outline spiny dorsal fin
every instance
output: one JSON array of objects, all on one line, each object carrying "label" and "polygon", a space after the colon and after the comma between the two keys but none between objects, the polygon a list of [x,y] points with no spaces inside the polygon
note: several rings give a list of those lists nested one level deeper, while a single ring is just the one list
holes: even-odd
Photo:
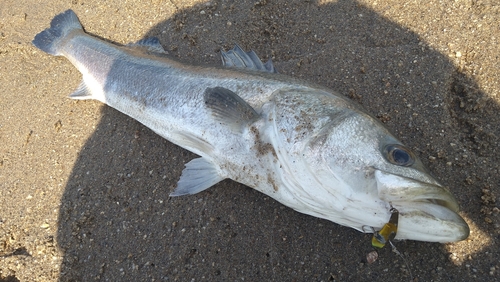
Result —
[{"label": "spiny dorsal fin", "polygon": [[234,48],[226,52],[221,50],[221,55],[223,66],[232,67],[244,68],[262,71],[264,72],[277,73],[276,69],[275,69],[270,58],[265,64],[259,59],[256,53],[252,50],[248,52],[244,52],[240,46],[236,44]]},{"label": "spiny dorsal fin", "polygon": [[184,166],[186,166],[182,173],[181,177],[177,184],[177,186],[170,196],[192,195],[207,189],[219,182],[225,179],[219,175],[217,170],[214,164],[207,160],[202,157],[191,160]]},{"label": "spiny dorsal fin", "polygon": [[245,126],[259,118],[259,114],[246,102],[234,92],[228,89],[221,87],[216,87],[214,88],[206,88],[204,95],[204,101],[206,106],[212,111],[212,115],[220,122],[229,125],[231,129],[237,132],[241,132]]},{"label": "spiny dorsal fin", "polygon": [[143,39],[142,39],[134,43],[130,43],[126,45],[129,47],[140,48],[145,50],[146,51],[163,54],[167,54],[167,53],[164,49],[160,43],[159,39],[156,37],[151,37]]}]

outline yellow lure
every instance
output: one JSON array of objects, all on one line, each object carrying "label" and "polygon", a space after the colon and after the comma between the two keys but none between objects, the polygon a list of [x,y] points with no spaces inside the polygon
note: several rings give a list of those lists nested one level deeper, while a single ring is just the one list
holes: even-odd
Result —
[{"label": "yellow lure", "polygon": [[396,236],[397,232],[398,221],[399,213],[397,209],[391,207],[391,216],[389,222],[384,225],[383,228],[379,231],[374,232],[372,239],[372,246],[378,248],[383,248],[389,240],[391,240]]}]

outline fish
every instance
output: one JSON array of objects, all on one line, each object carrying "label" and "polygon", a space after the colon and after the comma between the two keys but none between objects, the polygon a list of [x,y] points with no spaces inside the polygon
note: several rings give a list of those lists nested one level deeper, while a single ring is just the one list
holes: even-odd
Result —
[{"label": "fish", "polygon": [[[32,42],[37,48],[51,55],[65,57],[82,73],[83,81],[69,97],[80,100],[91,99],[100,101],[138,121],[169,141],[200,156],[186,163],[176,187],[171,193],[172,197],[199,193],[226,179],[231,179],[263,193],[296,211],[323,219],[367,233],[374,233],[379,240],[394,239],[436,242],[453,242],[463,240],[469,236],[469,226],[460,215],[458,202],[448,188],[432,177],[421,161],[411,149],[403,144],[379,121],[348,98],[328,88],[278,73],[271,60],[263,63],[254,51],[245,52],[239,45],[228,51],[221,51],[222,66],[204,66],[184,64],[170,57],[157,38],[147,38],[125,45],[111,43],[90,35],[85,32],[76,14],[71,9],[55,16],[47,29],[37,34]],[[385,231],[384,226],[394,226]]]}]

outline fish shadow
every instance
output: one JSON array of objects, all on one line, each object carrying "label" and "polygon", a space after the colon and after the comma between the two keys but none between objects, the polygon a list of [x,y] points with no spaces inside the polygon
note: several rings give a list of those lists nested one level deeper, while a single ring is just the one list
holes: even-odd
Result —
[{"label": "fish shadow", "polygon": [[[275,280],[284,281],[341,280],[401,281],[411,278],[402,260],[388,250],[381,250],[377,264],[364,265],[365,256],[370,250],[370,236],[330,222],[298,213],[254,190],[232,181],[226,180],[199,194],[176,198],[169,198],[186,163],[197,156],[163,139],[134,120],[109,107],[103,107],[101,120],[96,130],[81,150],[65,189],[60,209],[57,241],[65,254],[59,275],[61,281],[120,280],[138,281],[155,280],[200,280],[225,281],[245,278],[252,281]],[[448,185],[458,200],[469,222],[476,222],[478,230],[488,234],[490,230],[481,213],[481,189],[489,183],[500,183],[499,174],[493,175],[487,164],[498,162],[498,155],[488,153],[498,141],[499,128],[492,125],[499,106],[489,100],[472,79],[458,70],[447,57],[431,48],[410,30],[386,19],[358,2],[346,0],[321,5],[314,1],[283,1],[205,3],[183,10],[150,29],[144,37],[157,36],[170,55],[189,63],[220,64],[218,49],[228,49],[238,42],[245,50],[253,49],[265,60],[272,58],[279,72],[325,85],[357,101],[369,112],[380,119],[406,144],[414,149],[437,178]],[[407,258],[413,276],[421,281],[452,280],[471,275],[464,262],[474,265],[476,261],[491,261],[499,252],[494,246],[498,235],[472,258],[453,264],[446,245],[409,241],[396,243]],[[476,275],[488,274],[490,264],[485,263]],[[464,183],[471,176],[472,183]]]}]

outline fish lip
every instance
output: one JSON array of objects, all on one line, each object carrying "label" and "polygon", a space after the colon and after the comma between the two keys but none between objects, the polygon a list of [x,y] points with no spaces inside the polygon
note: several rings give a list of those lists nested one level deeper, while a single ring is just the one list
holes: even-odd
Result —
[{"label": "fish lip", "polygon": [[396,239],[408,239],[421,241],[438,242],[444,243],[460,241],[466,239],[470,233],[470,228],[463,218],[456,212],[444,206],[426,201],[419,201],[415,202],[395,202],[391,204],[399,211],[400,219]]},{"label": "fish lip", "polygon": [[377,183],[378,195],[380,199],[390,203],[401,202],[429,203],[447,208],[451,211],[458,213],[459,211],[459,206],[457,201],[448,189],[437,182],[431,183],[423,182],[413,179],[397,175],[381,170],[375,170],[375,176]]}]

